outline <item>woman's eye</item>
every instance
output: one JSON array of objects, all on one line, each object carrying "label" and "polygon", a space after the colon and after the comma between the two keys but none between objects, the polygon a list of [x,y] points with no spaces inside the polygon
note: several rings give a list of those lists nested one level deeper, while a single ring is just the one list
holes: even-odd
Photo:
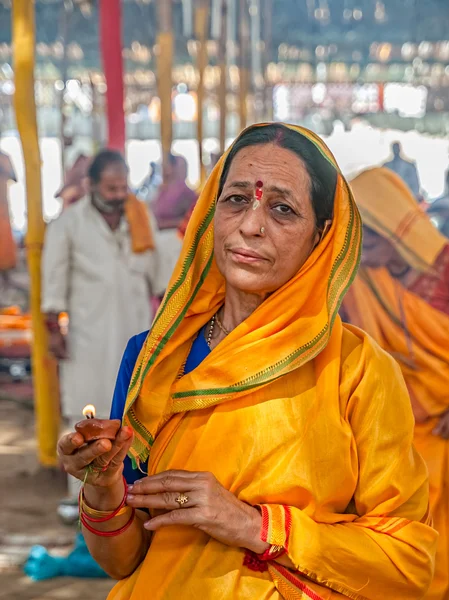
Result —
[{"label": "woman's eye", "polygon": [[247,198],[246,198],[242,196],[234,195],[229,197],[226,201],[236,206],[241,206],[248,203],[249,202]]},{"label": "woman's eye", "polygon": [[278,213],[284,216],[289,215],[294,213],[294,212],[291,207],[285,204],[279,204],[273,207],[273,209]]}]

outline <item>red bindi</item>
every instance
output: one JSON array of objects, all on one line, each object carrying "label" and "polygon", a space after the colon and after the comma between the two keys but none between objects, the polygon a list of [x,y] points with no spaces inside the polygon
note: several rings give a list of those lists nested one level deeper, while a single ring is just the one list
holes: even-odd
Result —
[{"label": "red bindi", "polygon": [[260,180],[259,179],[256,183],[256,187],[255,194],[256,199],[260,202],[260,200],[262,199],[263,193],[263,189],[262,191],[263,186],[263,182]]}]

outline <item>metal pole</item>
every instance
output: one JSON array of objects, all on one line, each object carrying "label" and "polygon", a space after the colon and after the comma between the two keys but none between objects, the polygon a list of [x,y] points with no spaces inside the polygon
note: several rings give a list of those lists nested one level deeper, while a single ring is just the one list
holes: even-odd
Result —
[{"label": "metal pole", "polygon": [[172,89],[173,85],[172,78],[173,50],[172,9],[172,0],[157,0],[158,27],[157,42],[158,51],[157,60],[157,83],[161,109],[161,121],[160,125],[162,153],[162,162],[165,164],[171,151],[172,141]]},{"label": "metal pole", "polygon": [[[251,0],[250,6],[251,40],[251,70],[252,84],[254,91],[254,107],[259,102],[260,92],[264,92],[262,72],[261,32],[261,19],[260,0]],[[255,113],[255,117],[256,121],[260,120],[260,108],[258,108]]]},{"label": "metal pole", "polygon": [[34,388],[36,425],[39,459],[42,465],[48,467],[57,465],[56,447],[59,430],[59,399],[56,361],[49,356],[47,332],[41,308],[41,258],[45,229],[42,212],[41,173],[41,162],[38,139],[34,84],[35,48],[35,24],[34,3],[29,0],[14,0],[12,12],[12,26],[14,55],[15,89],[14,102],[17,126],[20,135],[25,165],[28,224],[26,244],[31,287],[30,292],[30,301],[33,330],[32,361]]},{"label": "metal pole", "polygon": [[211,5],[210,9],[211,15],[211,39],[218,40],[221,38],[222,20],[222,0],[211,0]]},{"label": "metal pole", "polygon": [[227,64],[228,68],[234,64],[234,56],[237,39],[236,28],[236,0],[226,0],[227,8],[227,22],[226,26],[227,30],[227,41],[229,46],[227,54]]},{"label": "metal pole", "polygon": [[265,49],[264,50],[264,75],[265,87],[263,96],[264,100],[264,118],[270,121],[274,121],[273,102],[273,89],[268,80],[268,66],[272,58],[272,29],[273,7],[273,0],[264,0],[264,35],[263,33]]},{"label": "metal pole", "polygon": [[89,81],[91,90],[92,106],[91,120],[92,132],[92,143],[93,153],[96,154],[100,149],[102,145],[101,137],[100,110],[100,100],[98,91],[93,79],[92,74],[89,74]]},{"label": "metal pole", "polygon": [[193,3],[192,5],[193,0],[182,0],[182,7],[183,29],[183,33],[184,37],[188,38],[192,37],[193,13]]},{"label": "metal pole", "polygon": [[60,92],[59,104],[60,118],[60,132],[61,160],[62,177],[65,181],[66,164],[65,155],[66,148],[65,139],[65,127],[66,123],[65,104],[65,97],[67,77],[67,68],[68,64],[67,57],[68,27],[69,16],[68,13],[70,6],[68,2],[64,1],[61,6],[61,10],[60,31],[59,40],[62,45],[63,51],[61,66],[61,78],[63,86]]},{"label": "metal pole", "polygon": [[227,0],[221,0],[221,31],[219,43],[219,63],[220,73],[219,96],[220,118],[220,132],[219,136],[220,144],[220,153],[223,154],[225,150],[226,142],[226,130],[227,108],[227,61],[226,57],[227,35]]},{"label": "metal pole", "polygon": [[240,90],[239,101],[240,129],[243,130],[247,125],[248,118],[247,109],[247,100],[249,89],[249,73],[248,64],[249,42],[248,9],[247,0],[240,0],[240,75]]},{"label": "metal pole", "polygon": [[197,134],[199,154],[200,176],[200,186],[204,185],[206,178],[206,172],[203,157],[204,123],[203,117],[204,115],[204,97],[205,93],[204,86],[204,75],[208,60],[207,53],[207,39],[209,0],[200,0],[196,10],[196,35],[199,45],[198,50],[197,61],[199,78],[198,82],[197,97],[198,112],[197,119]]}]

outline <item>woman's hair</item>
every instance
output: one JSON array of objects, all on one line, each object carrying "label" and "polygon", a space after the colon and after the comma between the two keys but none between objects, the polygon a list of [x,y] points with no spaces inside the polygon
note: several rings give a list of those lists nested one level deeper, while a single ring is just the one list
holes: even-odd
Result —
[{"label": "woman's hair", "polygon": [[113,164],[119,165],[128,171],[127,165],[121,153],[117,151],[108,149],[103,149],[96,155],[91,164],[88,171],[88,176],[93,183],[99,183],[103,172],[106,168]]},{"label": "woman's hair", "polygon": [[236,141],[226,159],[221,176],[218,195],[222,192],[232,162],[239,151],[247,147],[265,144],[274,144],[295,153],[305,166],[311,181],[311,199],[316,221],[317,229],[322,230],[326,221],[333,218],[334,199],[337,181],[337,170],[322,154],[314,144],[303,135],[280,124],[271,124],[267,126],[252,128],[244,132]]}]

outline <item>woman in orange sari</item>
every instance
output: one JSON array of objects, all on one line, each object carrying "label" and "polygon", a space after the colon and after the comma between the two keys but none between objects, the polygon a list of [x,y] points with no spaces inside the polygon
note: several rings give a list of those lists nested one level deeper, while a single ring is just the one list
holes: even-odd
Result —
[{"label": "woman in orange sari", "polygon": [[370,333],[380,345],[397,359],[409,390],[416,422],[415,431],[415,445],[427,463],[430,475],[430,501],[434,524],[440,535],[436,563],[435,576],[426,600],[449,600],[449,321],[449,242],[433,226],[426,215],[418,207],[411,193],[399,177],[386,169],[372,169],[361,174],[352,181],[351,186],[364,220],[363,265],[343,304],[343,317]]},{"label": "woman in orange sari", "polygon": [[[406,387],[394,361],[360,330],[343,325],[338,315],[340,303],[357,270],[361,246],[361,221],[349,189],[328,149],[316,135],[298,127],[274,124],[253,126],[242,133],[215,168],[201,194],[186,233],[182,253],[157,316],[145,341],[134,337],[124,355],[111,416],[122,416],[122,427],[117,435],[85,445],[86,438],[79,432],[63,437],[58,450],[67,471],[86,482],[81,497],[82,528],[91,552],[104,569],[120,581],[110,593],[110,600],[197,598],[208,600],[353,599],[421,599],[431,581],[436,534],[429,522],[427,469],[412,445],[413,419]],[[131,353],[141,344],[138,360]]]}]

